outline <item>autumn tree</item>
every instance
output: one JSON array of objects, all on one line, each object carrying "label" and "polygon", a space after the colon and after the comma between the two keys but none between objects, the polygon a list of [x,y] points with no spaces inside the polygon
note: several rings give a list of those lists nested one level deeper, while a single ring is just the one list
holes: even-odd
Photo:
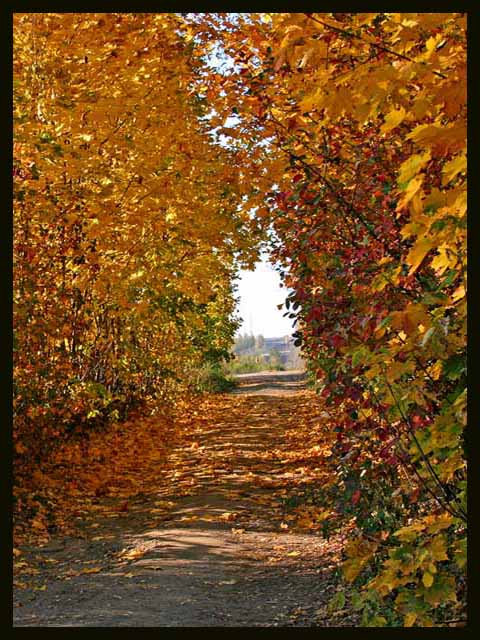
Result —
[{"label": "autumn tree", "polygon": [[122,409],[151,394],[169,403],[185,389],[192,369],[225,356],[235,331],[233,281],[238,264],[253,266],[259,242],[267,237],[284,284],[294,291],[285,301],[285,312],[297,322],[296,340],[332,416],[339,470],[326,489],[345,522],[354,520],[358,536],[347,546],[343,573],[356,589],[353,603],[369,626],[427,626],[445,622],[464,603],[466,551],[466,140],[466,15],[461,13],[16,14],[14,28],[15,447],[17,455],[31,461],[76,422],[85,425],[115,404]]},{"label": "autumn tree", "polygon": [[[195,22],[199,39],[213,41],[233,60],[229,72],[210,80],[223,86],[215,105],[219,127],[253,152],[248,165],[257,184],[263,181],[265,198],[255,214],[270,231],[272,247],[286,285],[294,290],[286,302],[286,313],[299,322],[296,337],[324,399],[335,411],[339,472],[333,491],[343,490],[343,514],[355,517],[359,535],[347,548],[345,577],[359,585],[356,606],[364,611],[364,622],[373,625],[432,625],[432,611],[445,602],[446,610],[464,597],[466,498],[466,467],[463,432],[466,422],[466,22],[465,14],[338,13],[334,14],[281,13],[216,16]],[[225,127],[226,117],[234,113],[238,119],[236,126]]]},{"label": "autumn tree", "polygon": [[215,145],[204,117],[209,105],[196,86],[199,68],[181,17],[171,14],[66,14],[16,14],[14,24],[14,199],[15,446],[18,456],[34,458],[74,424],[91,425],[102,415],[124,413],[134,403],[153,395],[167,403],[188,386],[190,373],[205,360],[220,359],[228,352],[235,331],[233,283],[238,264],[250,264],[256,259],[250,218],[240,207],[241,197],[235,152]]}]

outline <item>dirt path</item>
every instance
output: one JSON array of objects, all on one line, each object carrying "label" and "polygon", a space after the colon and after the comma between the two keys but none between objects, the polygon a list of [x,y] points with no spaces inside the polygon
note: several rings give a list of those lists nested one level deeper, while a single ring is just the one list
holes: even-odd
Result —
[{"label": "dirt path", "polygon": [[334,621],[325,610],[334,588],[333,574],[342,544],[338,536],[326,540],[317,532],[292,530],[286,518],[286,498],[311,479],[303,457],[288,456],[291,451],[291,431],[297,420],[311,421],[310,429],[320,420],[312,394],[302,389],[301,373],[287,374],[245,377],[236,393],[221,398],[206,418],[200,414],[197,425],[171,453],[157,486],[131,500],[126,511],[112,501],[112,511],[94,519],[87,515],[80,524],[81,534],[76,537],[56,537],[42,547],[21,549],[33,567],[28,588],[16,590],[14,598],[14,626],[176,627],[283,626],[343,626],[353,624],[349,617]]},{"label": "dirt path", "polygon": [[249,394],[274,396],[276,395],[280,396],[295,395],[297,392],[305,390],[306,378],[306,374],[302,371],[297,370],[293,371],[267,371],[251,374],[240,374],[236,376],[238,387],[232,392],[236,394]]}]

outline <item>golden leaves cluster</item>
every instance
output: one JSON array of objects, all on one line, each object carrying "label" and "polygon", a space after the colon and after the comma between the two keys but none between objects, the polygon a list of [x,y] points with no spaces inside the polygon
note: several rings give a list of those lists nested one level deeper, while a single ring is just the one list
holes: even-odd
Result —
[{"label": "golden leaves cluster", "polygon": [[[262,163],[276,193],[281,192],[289,205],[260,207],[259,215],[262,225],[272,224],[281,243],[276,255],[284,257],[287,284],[308,290],[310,304],[333,305],[325,292],[345,295],[351,306],[349,313],[376,323],[371,340],[361,342],[344,333],[347,344],[340,348],[343,369],[349,375],[348,357],[363,370],[355,380],[364,387],[363,400],[382,405],[414,467],[447,514],[465,517],[466,484],[463,430],[466,423],[465,389],[466,309],[466,200],[467,178],[466,133],[466,14],[462,13],[281,13],[252,15],[219,37],[238,66],[221,78],[226,95],[216,103],[219,121],[233,108],[240,118],[236,140],[265,135],[265,146],[257,145],[255,162]],[[434,576],[432,567],[417,575],[421,589],[409,615],[406,582],[395,586],[399,591],[397,611],[407,611],[406,626],[429,620],[428,606],[435,606],[431,588],[450,595],[451,577],[443,564]],[[355,245],[352,228],[362,230],[373,219],[365,252],[371,251],[375,277],[361,276],[365,283],[342,282],[342,268],[334,254]],[[425,554],[430,535],[422,526],[415,532],[419,555]],[[383,239],[381,225],[375,230],[373,225],[390,217],[390,234]],[[322,341],[322,334],[306,345],[315,366],[315,340]],[[356,422],[366,425],[372,417],[362,410]],[[452,535],[462,537],[464,532],[456,519]],[[384,174],[380,185],[371,165]],[[304,334],[310,335],[309,321],[303,321]],[[337,274],[338,291],[332,285],[332,273]],[[383,314],[376,315],[375,307],[384,304]],[[368,142],[370,156],[366,155],[362,141]],[[362,563],[351,558],[356,571]],[[379,444],[371,433],[372,446]],[[300,249],[298,238],[306,240]]]},{"label": "golden leaves cluster", "polygon": [[65,424],[103,411],[116,397],[123,404],[155,393],[167,400],[188,383],[189,373],[214,346],[219,352],[228,348],[235,326],[232,284],[237,262],[252,262],[256,252],[248,214],[242,208],[238,171],[231,151],[214,143],[205,118],[209,108],[198,92],[199,69],[187,37],[184,19],[174,14],[114,13],[16,14],[14,18],[14,251],[15,269],[16,411],[19,425],[24,418],[30,424],[16,444],[18,454],[48,433],[48,420]]}]

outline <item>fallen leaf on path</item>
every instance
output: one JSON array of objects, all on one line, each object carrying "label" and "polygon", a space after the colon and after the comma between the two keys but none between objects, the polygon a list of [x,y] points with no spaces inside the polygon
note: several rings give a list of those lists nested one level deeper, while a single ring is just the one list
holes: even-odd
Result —
[{"label": "fallen leaf on path", "polygon": [[146,552],[146,550],[142,549],[133,549],[131,550],[121,554],[121,557],[125,559],[134,559],[143,556]]},{"label": "fallen leaf on path", "polygon": [[234,512],[226,512],[222,514],[221,513],[220,518],[221,520],[230,521],[234,520],[238,518],[239,514]]},{"label": "fallen leaf on path", "polygon": [[102,571],[102,567],[95,567],[91,568],[88,568],[84,569],[79,572],[81,574],[90,574],[97,573],[101,571]]},{"label": "fallen leaf on path", "polygon": [[16,587],[21,589],[25,589],[29,587],[28,586],[26,583],[19,581],[14,581],[13,584]]}]

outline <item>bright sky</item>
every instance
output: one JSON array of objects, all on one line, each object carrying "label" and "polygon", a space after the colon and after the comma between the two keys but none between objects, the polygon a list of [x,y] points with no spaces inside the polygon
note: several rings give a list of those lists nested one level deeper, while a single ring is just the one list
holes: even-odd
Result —
[{"label": "bright sky", "polygon": [[238,333],[245,333],[257,335],[261,334],[265,337],[279,337],[292,334],[292,320],[282,316],[286,309],[278,310],[277,305],[284,302],[289,290],[285,288],[280,288],[280,276],[264,258],[262,261],[257,263],[255,271],[241,271],[237,294],[241,298],[237,309],[243,321]]},{"label": "bright sky", "polygon": [[[237,309],[238,313],[242,320],[238,333],[242,334],[246,333],[268,337],[280,337],[291,334],[294,329],[292,325],[293,319],[284,318],[285,309],[279,310],[276,305],[284,302],[290,290],[280,287],[280,277],[264,256],[256,265],[255,271],[241,270],[236,294],[240,299]],[[209,53],[209,63],[218,71],[221,65],[225,65],[226,70],[234,67],[232,59],[223,51],[215,50]],[[239,118],[235,116],[229,116],[224,123],[224,127],[231,127],[239,122]],[[228,138],[222,133],[219,137],[219,143],[223,146],[228,146]],[[230,14],[231,19],[236,14]]]}]

